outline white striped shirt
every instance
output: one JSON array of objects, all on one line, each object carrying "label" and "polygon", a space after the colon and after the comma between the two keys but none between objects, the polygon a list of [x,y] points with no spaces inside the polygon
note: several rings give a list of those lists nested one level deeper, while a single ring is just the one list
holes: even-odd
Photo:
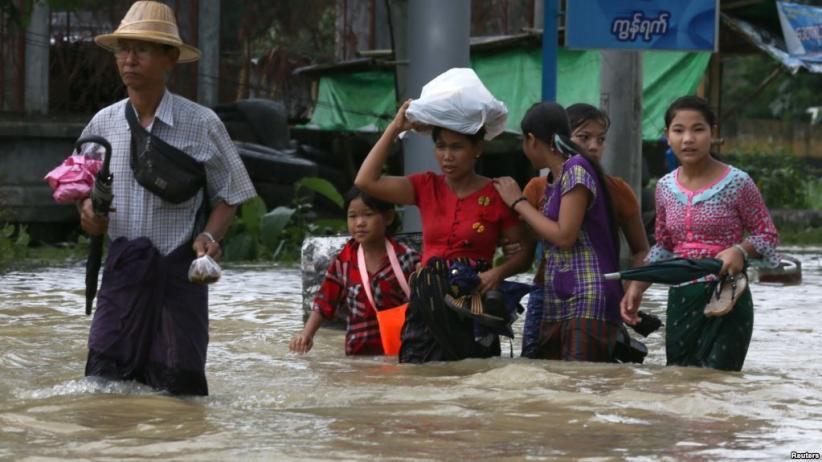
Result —
[{"label": "white striped shirt", "polygon": [[[110,105],[97,113],[85,128],[81,136],[96,135],[107,139],[113,148],[110,169],[113,176],[113,207],[117,210],[109,214],[108,235],[109,239],[147,237],[162,254],[166,255],[192,238],[197,213],[204,196],[199,194],[179,204],[173,204],[160,198],[139,185],[135,179],[130,166],[131,133],[125,115],[126,99]],[[213,206],[223,200],[230,205],[237,205],[253,197],[256,193],[238,153],[223,124],[213,111],[166,90],[156,111],[154,121],[149,129],[153,134],[204,164],[207,180],[207,193]],[[88,155],[93,148],[88,144],[84,149]]]}]

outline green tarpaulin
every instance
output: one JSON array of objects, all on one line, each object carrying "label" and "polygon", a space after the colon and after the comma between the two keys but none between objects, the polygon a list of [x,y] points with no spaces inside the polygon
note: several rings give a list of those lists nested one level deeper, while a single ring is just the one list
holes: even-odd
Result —
[{"label": "green tarpaulin", "polygon": [[[311,120],[305,127],[323,130],[361,131],[371,132],[380,131],[393,119],[396,109],[393,73],[387,69],[363,72],[337,73],[320,77],[317,102]],[[694,93],[701,79],[710,58],[710,53],[674,52],[644,52],[643,139],[651,141],[660,138],[664,125],[664,112],[671,101],[680,96]],[[503,101],[509,109],[507,129],[519,133],[519,122],[527,109],[541,98],[541,49],[532,48],[509,50],[492,54],[484,53],[471,57],[471,65],[494,96]],[[560,48],[558,56],[558,102],[566,106],[580,101],[599,106],[600,76],[600,53],[596,51],[572,51]]]}]

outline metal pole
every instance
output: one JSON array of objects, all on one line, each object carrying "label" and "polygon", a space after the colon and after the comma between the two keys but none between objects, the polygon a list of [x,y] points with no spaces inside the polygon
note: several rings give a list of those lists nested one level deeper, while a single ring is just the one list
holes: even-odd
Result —
[{"label": "metal pole", "polygon": [[[542,99],[551,101],[555,99],[556,87],[556,48],[557,42],[556,33],[552,34],[545,29],[546,17],[549,23],[557,24],[549,19],[556,17],[546,13],[546,7],[551,8],[556,6],[555,0],[534,0],[533,10],[534,20],[533,29],[543,29],[543,68]],[[539,176],[547,176],[549,172],[549,168],[544,168],[539,171]],[[553,75],[553,83],[550,81]]]},{"label": "metal pole", "polygon": [[[600,100],[601,108],[610,116],[611,124],[602,163],[603,169],[609,174],[622,178],[629,183],[641,204],[642,144],[642,90],[643,86],[642,59],[642,51],[602,50],[601,55],[601,91]],[[625,245],[623,245],[621,258],[630,260],[630,253]]]},{"label": "metal pole", "polygon": [[221,9],[220,0],[200,0],[199,4],[198,33],[198,43],[201,54],[198,64],[197,97],[200,104],[210,107],[216,105],[219,101],[220,34],[220,27]]},{"label": "metal pole", "polygon": [[556,101],[557,63],[557,34],[558,0],[543,0],[543,36],[542,47],[543,57],[542,90],[542,101]]},{"label": "metal pole", "polygon": [[[416,0],[408,2],[408,17],[407,42],[409,62],[407,92],[414,98],[418,97],[423,86],[436,76],[453,67],[470,67],[470,0]],[[430,137],[410,132],[404,142],[404,173],[408,174],[428,170],[438,170],[433,153],[434,147]],[[406,208],[403,221],[405,232],[417,232],[421,230],[421,222],[417,208]]]},{"label": "metal pole", "polygon": [[48,113],[49,99],[49,62],[50,38],[49,21],[50,17],[48,5],[42,0],[38,0],[33,5],[30,23],[26,29],[25,44],[25,86],[24,95],[25,112],[29,114],[37,113],[42,114]]}]

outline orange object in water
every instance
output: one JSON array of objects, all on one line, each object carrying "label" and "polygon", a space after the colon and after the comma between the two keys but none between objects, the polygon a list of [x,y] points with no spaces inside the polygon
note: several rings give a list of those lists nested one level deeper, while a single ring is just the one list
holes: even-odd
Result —
[{"label": "orange object in water", "polygon": [[383,349],[385,355],[394,356],[399,354],[401,343],[401,332],[405,319],[407,303],[402,305],[384,310],[377,311],[377,317]]}]

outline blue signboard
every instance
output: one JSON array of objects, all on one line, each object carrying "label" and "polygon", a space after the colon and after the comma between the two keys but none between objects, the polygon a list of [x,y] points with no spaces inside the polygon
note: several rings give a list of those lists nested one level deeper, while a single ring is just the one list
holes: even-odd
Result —
[{"label": "blue signboard", "polygon": [[777,7],[787,50],[790,54],[802,59],[810,61],[822,61],[822,8],[784,2],[777,2]]},{"label": "blue signboard", "polygon": [[566,44],[567,48],[592,49],[613,49],[700,50],[714,51],[717,47],[718,31],[718,0],[569,0],[567,7],[566,34]]}]

